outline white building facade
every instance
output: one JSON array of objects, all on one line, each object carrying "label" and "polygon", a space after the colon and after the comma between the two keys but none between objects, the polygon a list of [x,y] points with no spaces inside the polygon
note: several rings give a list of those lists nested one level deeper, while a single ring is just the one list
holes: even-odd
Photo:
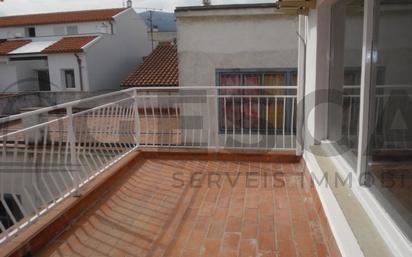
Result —
[{"label": "white building facade", "polygon": [[0,93],[12,93],[32,91],[77,91],[92,92],[119,89],[120,82],[133,68],[141,62],[143,57],[150,53],[151,47],[144,21],[132,8],[126,9],[113,9],[30,15],[24,16],[0,17]]}]

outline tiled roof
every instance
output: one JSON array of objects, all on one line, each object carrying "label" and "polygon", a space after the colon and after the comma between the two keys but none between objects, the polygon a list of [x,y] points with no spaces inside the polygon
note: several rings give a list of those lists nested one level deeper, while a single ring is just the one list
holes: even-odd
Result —
[{"label": "tiled roof", "polygon": [[10,52],[23,46],[31,42],[31,40],[12,40],[8,41],[0,41],[0,55],[6,55]]},{"label": "tiled roof", "polygon": [[42,53],[65,53],[80,52],[84,51],[81,48],[96,38],[96,36],[84,36],[82,37],[65,37],[53,44],[43,50]]},{"label": "tiled roof", "polygon": [[113,16],[125,10],[125,8],[117,8],[115,9],[87,10],[83,11],[64,12],[54,13],[35,14],[29,15],[10,16],[0,17],[0,27],[22,26],[33,25],[56,24],[62,23],[77,22],[85,22],[98,21],[111,20]]},{"label": "tiled roof", "polygon": [[127,87],[140,86],[178,86],[178,69],[177,50],[177,46],[170,43],[160,43],[158,46],[149,56],[145,58],[143,63],[136,68],[122,84]]}]

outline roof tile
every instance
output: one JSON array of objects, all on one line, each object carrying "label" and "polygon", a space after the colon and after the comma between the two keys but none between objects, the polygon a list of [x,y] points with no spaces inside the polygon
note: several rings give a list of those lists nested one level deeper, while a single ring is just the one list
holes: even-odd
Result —
[{"label": "roof tile", "polygon": [[0,41],[0,55],[7,55],[8,53],[13,51],[31,42],[31,40],[9,40],[5,41]]},{"label": "roof tile", "polygon": [[121,85],[128,87],[145,86],[178,86],[178,66],[177,49],[176,45],[169,43],[160,43],[157,47],[149,56],[144,59],[143,63],[136,68],[128,77]]},{"label": "roof tile", "polygon": [[37,14],[26,15],[12,16],[8,16],[0,17],[0,27],[24,26],[31,25],[57,24],[61,23],[76,22],[84,22],[99,21],[110,20],[117,14],[125,10],[125,8],[117,8],[113,9],[89,10],[80,11],[66,12],[51,13]]},{"label": "roof tile", "polygon": [[82,47],[83,47],[90,42],[96,38],[98,37],[96,36],[85,36],[81,37],[67,37],[63,38],[55,43],[51,45],[42,51],[42,53],[64,53],[81,52],[83,51]]}]

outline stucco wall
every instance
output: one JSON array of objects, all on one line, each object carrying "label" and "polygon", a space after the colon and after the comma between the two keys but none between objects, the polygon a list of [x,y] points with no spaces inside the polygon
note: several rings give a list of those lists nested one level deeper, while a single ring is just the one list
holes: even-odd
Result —
[{"label": "stucco wall", "polygon": [[178,32],[179,80],[180,86],[191,86],[195,85],[210,86],[215,85],[215,69],[230,68],[296,68],[298,56],[297,24],[297,19],[293,16],[277,15],[247,16],[239,17],[186,17],[177,19]]},{"label": "stucco wall", "polygon": [[116,17],[115,22],[115,35],[103,35],[101,39],[86,49],[86,56],[88,71],[88,77],[91,91],[111,89],[120,89],[120,83],[137,65],[142,62],[142,58],[150,53],[151,49],[151,45],[147,33],[147,28],[142,17],[137,14],[131,9]]}]

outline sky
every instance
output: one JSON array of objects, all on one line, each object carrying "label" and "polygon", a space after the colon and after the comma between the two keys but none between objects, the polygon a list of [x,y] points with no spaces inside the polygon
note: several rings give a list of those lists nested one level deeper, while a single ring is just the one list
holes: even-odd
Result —
[{"label": "sky", "polygon": [[[76,10],[109,8],[122,7],[124,0],[3,0],[3,2],[0,0],[0,16],[5,16],[23,14],[49,12],[54,12]],[[134,0],[133,3],[134,8],[157,8],[167,12],[172,12],[176,6],[201,5],[202,0]],[[274,0],[211,0],[213,4],[224,4],[247,3],[270,2],[274,2]],[[139,13],[140,9],[136,9]]]}]

